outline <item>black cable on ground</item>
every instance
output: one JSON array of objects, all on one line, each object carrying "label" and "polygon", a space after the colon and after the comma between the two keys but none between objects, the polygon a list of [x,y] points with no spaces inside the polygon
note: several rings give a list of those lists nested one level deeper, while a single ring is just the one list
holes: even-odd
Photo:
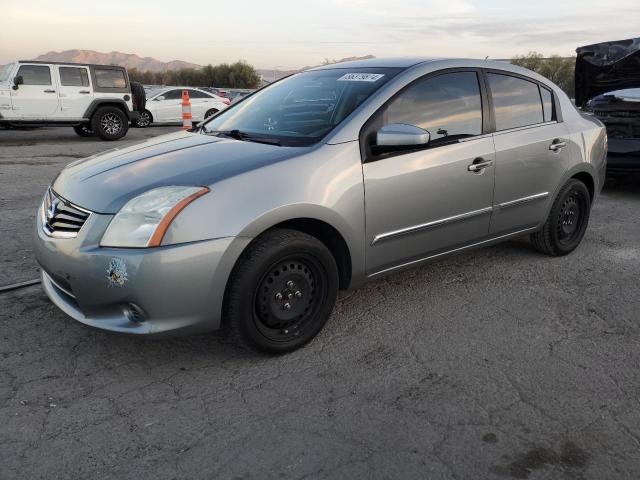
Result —
[{"label": "black cable on ground", "polygon": [[0,294],[34,285],[38,284],[42,281],[39,279],[35,279],[2,286],[0,286]]}]

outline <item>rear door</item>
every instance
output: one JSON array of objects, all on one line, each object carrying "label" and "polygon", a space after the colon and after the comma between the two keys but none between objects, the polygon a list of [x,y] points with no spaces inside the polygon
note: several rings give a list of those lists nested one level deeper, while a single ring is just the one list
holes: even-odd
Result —
[{"label": "rear door", "polygon": [[486,77],[495,120],[494,140],[496,152],[494,209],[490,230],[492,234],[506,233],[533,227],[543,221],[555,191],[569,165],[568,131],[561,119],[559,108],[550,90],[530,79],[500,71],[487,71]]},{"label": "rear door", "polygon": [[194,121],[202,121],[206,110],[211,107],[211,101],[213,98],[201,91],[192,89],[188,89],[191,106],[192,117]]},{"label": "rear door", "polygon": [[[459,247],[487,237],[492,207],[494,180],[494,149],[486,118],[487,105],[481,94],[483,88],[476,70],[465,70],[433,74],[418,80],[404,89],[372,118],[364,133],[366,143],[384,125],[395,123],[411,124],[430,131],[431,141],[427,147],[417,150],[376,155],[370,151],[370,146],[365,146],[366,156],[363,167],[365,190],[367,269],[369,275],[389,270],[399,265],[415,263],[428,256]],[[483,168],[476,168],[479,163]]]},{"label": "rear door", "polygon": [[22,119],[41,120],[45,120],[57,116],[59,101],[57,87],[53,74],[51,65],[35,64],[21,64],[15,76],[21,76],[24,83],[19,86],[18,90],[11,90],[12,105],[17,117]]},{"label": "rear door", "polygon": [[85,112],[93,100],[94,96],[91,83],[89,68],[82,66],[64,66],[60,65],[55,67],[58,73],[60,105],[61,117],[68,119],[77,119],[82,118]]}]

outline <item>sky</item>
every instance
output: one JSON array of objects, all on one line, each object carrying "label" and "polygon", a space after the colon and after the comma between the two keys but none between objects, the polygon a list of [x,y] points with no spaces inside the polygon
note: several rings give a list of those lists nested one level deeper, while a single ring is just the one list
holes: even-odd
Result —
[{"label": "sky", "polygon": [[286,69],[319,64],[326,58],[333,59],[371,54],[378,57],[399,56],[420,56],[489,58],[508,58],[531,51],[565,56],[574,54],[576,46],[640,36],[640,0],[540,0],[523,2],[496,0],[257,0],[226,1],[211,0],[180,2],[173,0],[19,0],[0,0],[2,23],[0,30],[0,65],[18,59],[28,59],[53,50],[86,49],[104,52],[117,51],[153,57],[161,61],[182,60],[200,64],[215,64],[243,59],[259,69]]}]

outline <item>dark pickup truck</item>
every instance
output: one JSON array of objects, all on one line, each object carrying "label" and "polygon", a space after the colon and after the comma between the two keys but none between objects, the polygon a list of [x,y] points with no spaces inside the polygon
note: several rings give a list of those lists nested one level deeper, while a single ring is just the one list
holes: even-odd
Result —
[{"label": "dark pickup truck", "polygon": [[575,76],[575,98],[577,106],[594,115],[605,124],[609,138],[607,171],[611,174],[622,174],[632,172],[640,172],[640,38],[626,40],[605,42],[577,48]]}]

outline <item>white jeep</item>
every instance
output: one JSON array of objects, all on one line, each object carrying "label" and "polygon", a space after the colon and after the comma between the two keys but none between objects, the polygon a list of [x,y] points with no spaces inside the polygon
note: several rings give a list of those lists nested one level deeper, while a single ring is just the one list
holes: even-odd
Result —
[{"label": "white jeep", "polygon": [[126,69],[119,66],[63,63],[34,61],[20,61],[0,67],[0,125],[16,126],[20,125],[33,126],[70,125],[79,136],[91,136],[95,135],[104,140],[116,140],[122,138],[128,131],[129,123],[138,119],[138,113],[134,108],[130,83]]}]

